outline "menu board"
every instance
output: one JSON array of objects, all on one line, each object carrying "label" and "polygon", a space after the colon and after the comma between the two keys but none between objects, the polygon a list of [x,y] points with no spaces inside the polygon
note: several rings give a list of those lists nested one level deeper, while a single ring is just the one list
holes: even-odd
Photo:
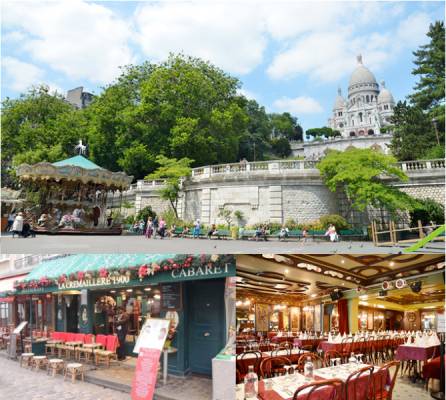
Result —
[{"label": "menu board", "polygon": [[15,334],[19,334],[28,323],[28,321],[24,321],[22,322],[14,329],[13,333]]},{"label": "menu board", "polygon": [[182,310],[182,288],[181,283],[170,283],[161,285],[161,310]]},{"label": "menu board", "polygon": [[162,350],[166,339],[170,324],[170,320],[166,319],[158,318],[148,318],[145,322],[141,330],[136,342],[133,352],[135,353],[139,353],[140,348],[145,348]]},{"label": "menu board", "polygon": [[157,349],[142,348],[138,356],[137,363],[133,380],[131,394],[132,400],[149,400],[153,399],[156,383],[157,372],[161,351]]}]

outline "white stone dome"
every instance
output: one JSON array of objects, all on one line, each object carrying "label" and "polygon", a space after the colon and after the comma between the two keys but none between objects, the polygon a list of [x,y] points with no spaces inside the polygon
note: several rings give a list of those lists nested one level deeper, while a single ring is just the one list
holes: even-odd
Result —
[{"label": "white stone dome", "polygon": [[358,65],[351,75],[349,83],[349,87],[361,84],[372,84],[378,86],[375,77],[371,71],[362,64],[362,57],[360,54],[357,58],[358,62]]},{"label": "white stone dome", "polygon": [[385,87],[385,83],[383,82],[381,82],[381,87],[382,87],[378,96],[378,104],[388,103],[393,104],[394,104],[394,100],[393,96],[389,90]]}]

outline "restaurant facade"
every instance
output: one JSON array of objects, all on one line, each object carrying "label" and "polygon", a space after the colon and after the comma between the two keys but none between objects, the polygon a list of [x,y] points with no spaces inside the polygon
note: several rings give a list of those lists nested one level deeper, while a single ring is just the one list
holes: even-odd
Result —
[{"label": "restaurant facade", "polygon": [[235,276],[235,258],[231,255],[139,254],[79,254],[60,257],[40,264],[24,280],[16,282],[13,307],[16,311],[15,326],[22,321],[28,321],[27,336],[32,336],[33,352],[37,353],[43,350],[40,337],[47,337],[51,331],[99,334],[115,334],[117,309],[123,307],[129,316],[128,330],[125,346],[126,355],[137,356],[132,351],[142,326],[147,318],[170,318],[173,331],[168,343],[176,350],[169,355],[168,373],[181,376],[193,373],[212,375],[212,360],[226,345],[230,326],[234,327],[233,314],[227,312],[229,298],[224,294],[231,277]]}]

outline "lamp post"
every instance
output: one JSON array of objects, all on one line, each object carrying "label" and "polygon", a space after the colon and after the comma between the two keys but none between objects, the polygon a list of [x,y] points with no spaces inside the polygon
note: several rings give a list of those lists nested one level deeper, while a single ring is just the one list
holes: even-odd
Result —
[{"label": "lamp post", "polygon": [[440,143],[438,131],[438,120],[435,118],[433,118],[432,121],[432,123],[434,127],[436,136],[437,144],[440,145]]}]

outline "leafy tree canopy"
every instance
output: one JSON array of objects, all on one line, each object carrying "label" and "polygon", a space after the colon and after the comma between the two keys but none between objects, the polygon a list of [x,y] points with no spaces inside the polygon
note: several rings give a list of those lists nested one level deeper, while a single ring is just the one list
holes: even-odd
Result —
[{"label": "leafy tree canopy", "polygon": [[159,168],[151,174],[147,175],[145,179],[164,179],[166,182],[165,186],[159,191],[161,198],[169,201],[178,219],[177,205],[180,191],[180,184],[182,178],[190,176],[191,172],[190,164],[194,161],[186,157],[178,160],[174,158],[170,159],[160,154],[156,159],[157,164],[159,164]]},{"label": "leafy tree canopy", "polygon": [[391,156],[376,152],[371,149],[360,149],[352,148],[343,152],[337,151],[329,151],[326,157],[319,162],[317,166],[326,185],[333,192],[340,190],[344,192],[351,203],[352,207],[363,212],[369,206],[385,209],[394,214],[399,210],[411,210],[416,203],[411,197],[386,183],[386,177],[398,181],[408,181],[407,177],[402,170],[395,165],[396,159]]},{"label": "leafy tree canopy", "polygon": [[301,127],[298,123],[297,118],[292,116],[289,112],[285,112],[281,114],[270,114],[270,119],[273,131],[275,136],[284,137],[290,140],[303,140],[303,131]]},{"label": "leafy tree canopy", "polygon": [[308,138],[312,137],[315,139],[321,138],[323,137],[328,138],[341,136],[341,135],[340,131],[331,129],[332,128],[327,127],[323,127],[321,128],[316,128],[308,129],[306,132],[306,137]]}]

